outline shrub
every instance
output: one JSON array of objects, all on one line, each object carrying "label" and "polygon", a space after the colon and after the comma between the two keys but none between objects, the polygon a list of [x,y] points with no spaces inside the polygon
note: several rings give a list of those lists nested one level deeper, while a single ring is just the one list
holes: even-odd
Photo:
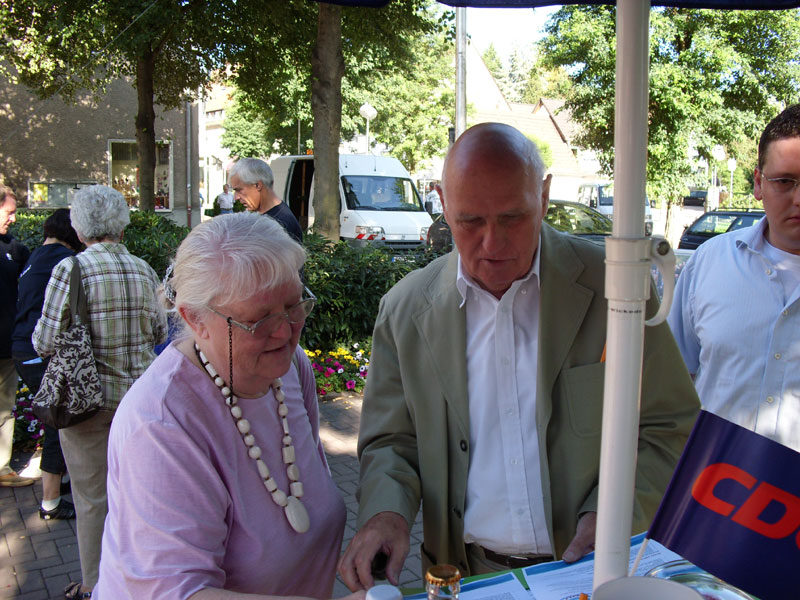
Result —
[{"label": "shrub", "polygon": [[[213,202],[213,206],[210,208],[206,208],[204,211],[205,216],[212,217],[218,216],[221,212],[218,200],[215,198]],[[246,210],[246,206],[238,200],[234,200],[233,213],[242,212]]]},{"label": "shrub", "polygon": [[28,211],[24,209],[19,209],[16,214],[16,222],[9,227],[9,233],[11,234],[28,248],[31,252],[44,242],[43,229],[44,221],[52,214],[53,210],[43,211]]},{"label": "shrub", "polygon": [[123,241],[130,252],[146,261],[156,272],[160,278],[164,276],[166,269],[180,244],[190,231],[188,227],[177,224],[169,218],[158,213],[138,211],[131,211],[131,224],[125,230]]},{"label": "shrub", "polygon": [[306,284],[318,299],[316,308],[306,323],[302,341],[304,347],[318,349],[349,348],[354,343],[370,338],[376,318],[381,297],[397,282],[410,272],[425,265],[440,254],[425,249],[400,255],[395,251],[376,246],[354,247],[343,241],[333,243],[317,235],[308,234],[304,241],[308,254],[305,270]]},{"label": "shrub", "polygon": [[[123,242],[131,253],[143,259],[162,277],[179,244],[189,232],[189,228],[177,224],[167,217],[159,213],[132,211],[130,215],[131,221],[124,233]],[[54,211],[35,211],[19,210],[17,214],[17,222],[11,226],[10,232],[32,251],[44,242],[42,230],[44,222]]]}]

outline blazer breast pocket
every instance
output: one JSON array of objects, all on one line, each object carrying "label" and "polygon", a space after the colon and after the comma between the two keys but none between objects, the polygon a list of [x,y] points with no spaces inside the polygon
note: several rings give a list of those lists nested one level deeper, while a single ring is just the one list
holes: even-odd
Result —
[{"label": "blazer breast pocket", "polygon": [[600,435],[602,426],[602,415],[605,362],[579,366],[564,370],[560,374],[557,394],[566,405],[568,410],[570,425],[575,435],[582,437],[592,437]]}]

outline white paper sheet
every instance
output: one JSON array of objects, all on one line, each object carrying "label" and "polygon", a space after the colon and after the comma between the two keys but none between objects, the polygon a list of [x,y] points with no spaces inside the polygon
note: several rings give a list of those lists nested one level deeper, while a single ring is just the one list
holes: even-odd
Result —
[{"label": "white paper sheet", "polygon": [[[508,572],[497,576],[462,584],[458,600],[531,600],[531,595],[513,573]],[[424,593],[404,597],[408,600],[426,600],[428,596]]]},{"label": "white paper sheet", "polygon": [[[533,600],[577,600],[581,592],[591,597],[593,578],[594,552],[575,563],[569,564],[559,561],[526,567],[523,572]],[[651,569],[666,562],[683,558],[656,542],[650,539],[644,554],[634,575],[643,575]],[[644,533],[631,538],[631,547],[629,563],[629,570],[632,566],[644,540]]]}]

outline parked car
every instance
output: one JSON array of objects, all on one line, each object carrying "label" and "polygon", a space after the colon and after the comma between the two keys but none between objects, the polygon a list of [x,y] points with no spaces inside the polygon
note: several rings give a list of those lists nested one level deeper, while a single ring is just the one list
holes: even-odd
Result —
[{"label": "parked car", "polygon": [[[583,184],[579,186],[577,201],[594,209],[595,209],[609,218],[613,218],[614,196],[614,183],[609,181],[607,182],[600,182]],[[652,235],[653,229],[653,220],[650,202],[645,196],[644,201],[645,216],[644,214],[645,228],[645,235]]]},{"label": "parked car", "polygon": [[[562,200],[550,200],[549,208],[543,221],[560,231],[588,238],[594,241],[599,241],[612,234],[612,222],[609,218],[597,211],[581,203]],[[448,251],[452,249],[453,245],[451,230],[445,219],[444,214],[439,214],[429,228],[426,242],[429,247],[437,250]]]},{"label": "parked car", "polygon": [[717,210],[706,212],[687,227],[680,239],[678,249],[695,249],[710,238],[720,234],[752,226],[764,216],[764,210]]},{"label": "parked car", "polygon": [[690,190],[689,194],[683,198],[683,206],[697,206],[704,207],[707,197],[707,190],[703,189],[693,189],[695,190]]},{"label": "parked car", "polygon": [[[682,249],[673,249],[676,261],[675,266],[674,275],[676,282],[686,263],[694,252],[694,250]],[[661,300],[663,296],[663,292],[664,282],[660,272],[654,264],[651,268],[651,275],[653,278],[657,289],[659,300]]]}]

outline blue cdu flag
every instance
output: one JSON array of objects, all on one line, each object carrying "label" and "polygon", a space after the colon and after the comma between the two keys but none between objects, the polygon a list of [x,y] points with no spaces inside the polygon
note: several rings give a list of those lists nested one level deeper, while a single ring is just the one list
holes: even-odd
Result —
[{"label": "blue cdu flag", "polygon": [[800,598],[800,453],[710,413],[702,410],[647,535],[710,573],[764,600]]}]

